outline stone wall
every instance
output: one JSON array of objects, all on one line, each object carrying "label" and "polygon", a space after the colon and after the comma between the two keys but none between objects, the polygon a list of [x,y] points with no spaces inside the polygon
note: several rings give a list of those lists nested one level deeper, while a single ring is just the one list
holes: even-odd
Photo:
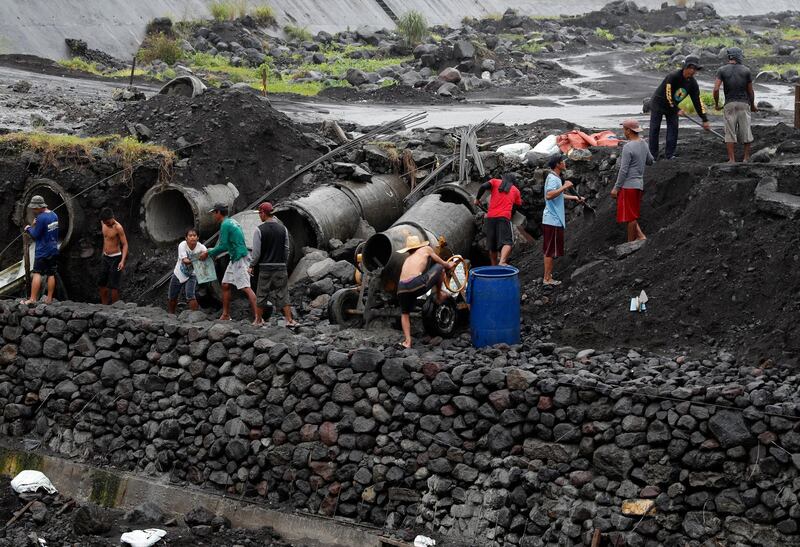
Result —
[{"label": "stone wall", "polygon": [[[193,313],[169,319],[158,309],[63,304],[26,309],[4,301],[0,305],[0,436],[41,440],[43,448],[86,461],[197,484],[329,516],[348,517],[408,536],[422,532],[473,545],[589,545],[595,528],[613,545],[798,545],[800,439],[795,372],[779,363],[759,368],[738,364],[724,351],[701,360],[648,356],[629,349],[605,353],[561,347],[535,339],[518,346],[475,351],[464,337],[402,355],[391,349],[346,346],[347,337],[336,333],[293,336],[283,329],[253,329],[247,324],[192,322]],[[626,500],[640,500],[654,508],[646,517],[623,507]]]}]

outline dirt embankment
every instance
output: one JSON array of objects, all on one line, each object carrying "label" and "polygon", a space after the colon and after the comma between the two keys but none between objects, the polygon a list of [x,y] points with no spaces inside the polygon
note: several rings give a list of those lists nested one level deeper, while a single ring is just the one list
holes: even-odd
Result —
[{"label": "dirt embankment", "polygon": [[[740,164],[732,169],[718,163],[724,160],[724,146],[710,135],[683,131],[679,145],[680,158],[670,161],[660,160],[646,171],[641,226],[649,239],[639,251],[618,260],[613,247],[625,241],[624,228],[615,222],[616,203],[608,196],[615,176],[595,177],[599,190],[592,202],[598,211],[595,221],[576,212],[566,231],[566,256],[556,261],[556,276],[565,283],[554,290],[541,286],[542,256],[539,242],[521,251],[512,261],[520,267],[523,285],[525,322],[550,323],[560,342],[615,347],[622,345],[689,350],[727,346],[757,361],[800,352],[800,330],[797,319],[800,308],[800,277],[796,274],[800,256],[800,226],[797,222],[757,210],[754,189],[763,176],[796,177],[790,168],[780,168],[772,164]],[[783,125],[755,128],[756,149],[800,138],[800,132]],[[650,298],[644,315],[628,312],[629,301],[644,289]]]}]

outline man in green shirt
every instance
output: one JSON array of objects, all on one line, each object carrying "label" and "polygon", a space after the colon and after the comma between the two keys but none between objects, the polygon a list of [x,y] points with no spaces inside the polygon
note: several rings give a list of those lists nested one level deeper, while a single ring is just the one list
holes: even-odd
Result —
[{"label": "man in green shirt", "polygon": [[213,258],[225,252],[229,255],[230,261],[227,267],[222,280],[222,302],[223,308],[220,320],[230,320],[231,285],[234,285],[246,295],[249,300],[255,323],[258,318],[256,303],[256,296],[250,285],[250,276],[248,270],[250,261],[242,229],[238,222],[228,217],[228,207],[224,204],[216,204],[209,212],[213,214],[216,222],[221,223],[218,244],[200,255],[200,260],[206,260],[209,255]]}]

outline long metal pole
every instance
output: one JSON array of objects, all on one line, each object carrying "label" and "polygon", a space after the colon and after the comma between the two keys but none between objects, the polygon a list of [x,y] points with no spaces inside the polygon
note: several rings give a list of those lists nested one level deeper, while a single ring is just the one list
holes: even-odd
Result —
[{"label": "long metal pole", "polygon": [[795,84],[795,109],[794,126],[796,129],[800,129],[800,84]]}]

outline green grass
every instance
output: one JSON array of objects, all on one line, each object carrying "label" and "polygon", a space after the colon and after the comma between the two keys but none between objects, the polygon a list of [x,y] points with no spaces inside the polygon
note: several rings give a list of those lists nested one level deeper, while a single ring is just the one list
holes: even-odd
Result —
[{"label": "green grass", "polygon": [[519,49],[524,52],[532,54],[536,54],[541,52],[545,49],[543,44],[539,42],[535,42],[531,41],[519,46]]},{"label": "green grass", "polygon": [[793,70],[800,73],[800,63],[786,63],[782,64],[768,64],[761,67],[761,71],[772,71],[776,72],[780,74],[784,74],[790,70]]},{"label": "green grass", "polygon": [[497,38],[504,40],[509,41],[513,43],[525,40],[525,35],[514,33],[499,33]]},{"label": "green grass", "polygon": [[332,59],[325,63],[320,64],[306,63],[299,66],[297,70],[304,71],[317,71],[333,77],[340,77],[344,75],[348,69],[353,68],[367,72],[374,72],[381,68],[401,64],[413,60],[411,56],[397,57],[362,59],[347,59],[339,57]]},{"label": "green grass", "polygon": [[790,27],[783,27],[779,29],[781,37],[785,40],[796,41],[800,40],[800,28]]},{"label": "green grass", "polygon": [[[713,92],[707,91],[705,92],[701,92],[700,97],[701,101],[706,107],[707,114],[717,113],[714,108]],[[689,115],[693,115],[697,113],[692,102],[690,97],[686,97],[678,106],[682,110]]]},{"label": "green grass", "polygon": [[138,142],[135,138],[116,135],[93,137],[80,137],[72,135],[32,132],[19,132],[0,136],[0,144],[8,145],[36,152],[41,156],[43,166],[59,167],[62,163],[73,164],[90,163],[95,160],[92,151],[96,148],[101,148],[107,151],[110,156],[116,156],[125,172],[122,180],[128,180],[132,174],[136,163],[149,160],[157,161],[161,177],[171,176],[175,153],[160,145]]},{"label": "green grass", "polygon": [[426,18],[421,12],[414,10],[410,10],[399,18],[397,25],[397,29],[399,34],[407,45],[414,46],[423,42],[428,34],[428,23]]},{"label": "green grass", "polygon": [[234,18],[233,6],[229,2],[215,1],[210,6],[210,10],[213,18],[217,21],[225,21],[230,20]]},{"label": "green grass", "polygon": [[[232,66],[226,58],[219,56],[214,56],[207,53],[198,52],[192,55],[187,58],[188,63],[193,70],[199,70],[207,73],[209,81],[213,84],[218,83],[223,79],[227,79],[234,83],[245,82],[260,81],[259,69],[247,67],[238,67]],[[219,78],[224,75],[227,78]]]},{"label": "green grass", "polygon": [[599,27],[595,29],[595,36],[601,39],[608,41],[612,41],[616,38],[614,34],[607,30]]},{"label": "green grass", "polygon": [[177,39],[159,33],[159,34],[148,36],[137,53],[137,59],[145,63],[152,62],[156,60],[160,60],[168,64],[173,64],[182,58],[184,54]]},{"label": "green grass", "polygon": [[296,39],[300,41],[310,41],[314,38],[309,31],[304,27],[300,27],[293,25],[286,25],[283,30],[290,39]]},{"label": "green grass", "polygon": [[727,32],[735,36],[741,37],[745,37],[747,36],[747,32],[740,26],[736,25],[730,25]]},{"label": "green grass", "polygon": [[67,60],[60,60],[56,62],[61,66],[71,70],[80,71],[96,75],[103,75],[103,73],[99,70],[95,64],[88,62],[81,58],[72,58]]},{"label": "green grass", "polygon": [[272,26],[276,24],[276,21],[274,9],[268,5],[264,5],[255,7],[251,14],[254,19],[259,25],[266,26]]},{"label": "green grass", "polygon": [[668,50],[673,50],[677,47],[675,45],[661,44],[653,44],[644,48],[644,52],[649,53],[662,53]]}]

